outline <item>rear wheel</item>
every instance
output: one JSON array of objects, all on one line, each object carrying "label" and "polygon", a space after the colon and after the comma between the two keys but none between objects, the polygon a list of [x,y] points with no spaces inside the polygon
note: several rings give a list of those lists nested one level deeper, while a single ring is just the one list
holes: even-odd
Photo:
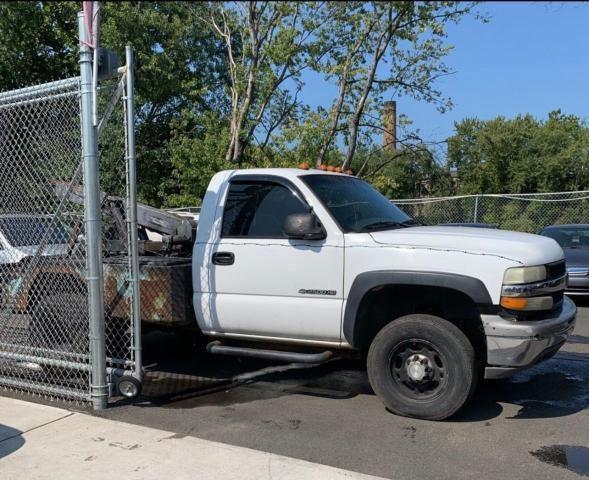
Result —
[{"label": "rear wheel", "polygon": [[397,415],[433,420],[442,420],[454,414],[466,403],[476,388],[477,380],[477,369],[474,349],[465,334],[453,324],[439,317],[429,315],[413,314],[398,319],[388,324],[376,335],[369,349],[367,364],[371,386],[389,410]]}]

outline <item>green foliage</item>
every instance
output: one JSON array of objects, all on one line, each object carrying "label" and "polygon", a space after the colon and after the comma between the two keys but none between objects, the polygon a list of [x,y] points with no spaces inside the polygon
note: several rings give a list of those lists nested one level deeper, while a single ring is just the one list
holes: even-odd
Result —
[{"label": "green foliage", "polygon": [[[200,17],[200,25],[217,37],[223,45],[228,71],[228,80],[224,89],[230,101],[229,121],[230,125],[230,135],[225,158],[241,165],[247,158],[247,149],[256,145],[263,149],[267,147],[275,130],[295,116],[299,105],[298,96],[301,86],[300,73],[311,64],[313,56],[318,53],[313,33],[321,24],[318,2],[252,2],[210,2],[207,6],[208,12]],[[287,88],[286,83],[294,84],[294,88]]]},{"label": "green foliage", "polygon": [[[160,183],[171,176],[173,167],[167,151],[167,143],[173,136],[172,127],[182,109],[190,109],[195,115],[212,110],[221,112],[226,111],[227,100],[218,87],[225,77],[225,59],[219,56],[219,45],[217,40],[197,25],[197,18],[207,7],[203,4],[183,2],[103,2],[102,7],[101,46],[116,50],[123,60],[125,45],[130,42],[135,50],[136,72],[136,136],[138,171],[138,187],[141,200],[159,206],[165,201]],[[78,75],[77,12],[82,6],[75,2],[5,2],[0,4],[0,91]],[[119,150],[112,148],[104,153],[103,162],[112,165],[123,161]],[[116,172],[103,170],[109,185]]]},{"label": "green foliage", "polygon": [[171,177],[174,167],[168,151],[168,143],[176,133],[172,131],[182,110],[189,109],[195,116],[211,110],[223,111],[226,107],[226,99],[211,85],[222,80],[225,74],[225,65],[218,54],[219,43],[199,26],[197,19],[207,6],[198,3],[178,2],[118,2],[102,4],[104,8],[101,32],[103,46],[115,49],[124,59],[124,47],[130,41],[135,51],[136,71],[136,81],[135,85],[137,112],[136,136],[138,171],[138,187],[140,200],[158,206],[168,201],[161,183]]},{"label": "green foliage", "polygon": [[[323,146],[327,147],[343,137],[346,142],[346,158],[343,165],[351,165],[357,149],[372,145],[374,138],[382,134],[381,109],[384,101],[392,96],[400,98],[406,97],[433,104],[442,112],[450,108],[452,103],[437,86],[437,79],[452,72],[443,60],[453,48],[447,41],[446,26],[451,23],[458,23],[463,17],[472,13],[475,4],[468,2],[331,2],[326,5],[327,20],[318,36],[330,53],[317,62],[317,69],[325,75],[326,80],[338,84],[338,94],[334,100],[330,111],[331,125],[325,132]],[[412,137],[400,140],[412,146]],[[323,163],[323,151],[318,155],[317,163]]]},{"label": "green foliage", "polygon": [[[236,159],[242,167],[293,166],[303,162],[339,165],[347,161],[359,175],[374,183],[385,195],[397,198],[459,194],[540,192],[589,189],[589,126],[577,117],[553,111],[544,122],[525,114],[512,119],[501,117],[486,121],[470,118],[457,123],[455,133],[449,140],[446,167],[435,160],[430,149],[399,119],[398,151],[384,150],[377,146],[382,135],[381,112],[382,102],[392,96],[433,103],[442,111],[451,107],[451,101],[437,86],[436,79],[451,72],[444,60],[451,47],[446,34],[447,26],[472,13],[474,4],[459,2],[254,2],[250,3],[144,2],[102,2],[101,46],[116,50],[123,59],[125,44],[132,43],[136,61],[136,136],[140,200],[160,207],[199,203],[211,176],[220,169],[234,168]],[[77,14],[79,2],[1,2],[0,7],[0,91],[77,75]],[[481,203],[478,219],[507,226],[516,219],[520,229],[532,231],[541,215],[573,221],[572,213],[560,214],[553,205],[532,203],[501,209]],[[110,189],[120,186],[122,155],[121,119],[116,117],[101,139],[103,188]],[[338,96],[329,109],[310,109],[298,96],[302,71],[309,68],[338,86]],[[474,212],[471,200],[454,205],[468,217]],[[457,170],[457,187],[452,180],[449,169]],[[372,63],[380,65],[371,76]]]},{"label": "green foliage", "polygon": [[414,148],[403,147],[399,150],[373,149],[359,151],[353,164],[354,169],[360,173],[364,178],[368,180],[386,196],[393,199],[406,198],[415,198],[427,196],[444,196],[453,194],[453,183],[448,169],[442,166],[437,162],[429,149],[424,144]]},{"label": "green foliage", "polygon": [[558,110],[550,113],[546,121],[540,121],[529,115],[519,116],[511,120],[501,117],[486,121],[475,119],[466,119],[455,125],[456,132],[448,141],[448,164],[457,171],[458,192],[462,194],[487,193],[525,193],[580,190],[589,189],[589,126],[575,115],[565,115]]},{"label": "green foliage", "polygon": [[8,90],[65,78],[78,74],[77,54],[77,12],[80,8],[80,4],[73,2],[1,2],[0,7],[0,91]]},{"label": "green foliage", "polygon": [[173,168],[171,176],[167,179],[162,179],[162,184],[158,196],[164,198],[164,206],[171,207],[200,205],[211,177],[218,171],[234,168],[233,164],[225,159],[224,155],[229,134],[228,123],[217,115],[213,113],[207,113],[199,117],[195,118],[184,112],[184,116],[175,126],[175,134],[168,146],[168,154]]},{"label": "green foliage", "polygon": [[[327,128],[328,121],[327,112],[320,108],[316,111],[308,110],[305,115],[298,119],[293,119],[283,127],[280,135],[274,141],[275,159],[273,163],[277,166],[283,165],[294,166],[304,162],[308,162],[312,165],[323,140],[323,135]],[[332,148],[328,150],[326,164],[339,165],[342,160],[342,155],[337,148]]]}]

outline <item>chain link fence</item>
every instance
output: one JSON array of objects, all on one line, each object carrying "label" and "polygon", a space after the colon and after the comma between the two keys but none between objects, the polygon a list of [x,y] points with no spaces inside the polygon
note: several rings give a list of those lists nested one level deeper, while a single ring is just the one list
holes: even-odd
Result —
[{"label": "chain link fence", "polygon": [[[88,296],[85,279],[86,267],[81,151],[80,96],[80,79],[75,78],[0,94],[0,288],[1,294],[0,323],[0,383],[4,388],[19,389],[25,388],[33,393],[82,401],[88,399],[90,382]],[[82,202],[77,204],[66,200],[73,191],[80,192]]]},{"label": "chain link fence", "polygon": [[433,225],[445,223],[483,223],[490,224],[503,229],[533,233],[537,233],[546,226],[557,224],[580,223],[589,223],[589,191],[531,194],[512,194],[508,195],[490,194],[448,197],[392,200],[393,202],[415,219],[427,225]]},{"label": "chain link fence", "polygon": [[[51,398],[84,404],[96,398],[96,388],[108,395],[107,385],[93,377],[99,359],[98,369],[106,372],[108,382],[112,387],[118,377],[129,375],[141,382],[140,336],[136,327],[139,314],[137,266],[137,226],[134,212],[135,202],[130,193],[135,181],[131,150],[133,121],[132,102],[127,102],[133,84],[128,77],[130,69],[125,69],[121,75],[100,84],[97,95],[98,117],[97,134],[102,241],[94,259],[101,257],[104,310],[104,352],[102,356],[92,351],[92,339],[103,336],[100,328],[92,331],[90,313],[89,266],[90,262],[88,225],[83,146],[83,82],[77,77],[0,94],[0,389],[18,390]],[[133,55],[128,47],[128,62]]]}]

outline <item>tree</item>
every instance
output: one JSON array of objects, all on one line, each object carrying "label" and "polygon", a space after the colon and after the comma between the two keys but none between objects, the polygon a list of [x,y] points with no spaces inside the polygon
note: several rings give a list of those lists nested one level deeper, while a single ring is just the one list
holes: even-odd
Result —
[{"label": "tree", "polygon": [[206,191],[210,179],[217,171],[232,168],[231,162],[226,161],[224,155],[226,149],[228,137],[228,123],[216,112],[207,112],[197,118],[185,110],[172,129],[174,133],[168,145],[167,151],[173,168],[169,177],[161,179],[161,189],[166,199],[162,202],[166,206],[185,206],[200,205]]},{"label": "tree", "polygon": [[9,90],[78,75],[77,52],[77,12],[81,6],[73,2],[1,2],[0,7],[0,91]]},{"label": "tree", "polygon": [[538,120],[529,115],[519,115],[512,119],[501,117],[486,121],[471,118],[455,124],[455,134],[448,140],[448,165],[457,170],[458,190],[460,194],[493,193],[526,193],[580,190],[589,188],[589,126],[575,115],[565,115],[558,110],[549,113],[547,121]]},{"label": "tree", "polygon": [[[199,28],[197,19],[208,9],[204,4],[177,2],[104,2],[102,9],[101,42],[104,47],[116,50],[123,59],[125,45],[130,42],[135,50],[136,70],[136,125],[139,193],[142,200],[159,206],[166,198],[161,186],[161,180],[170,177],[173,167],[167,152],[167,144],[172,136],[171,128],[182,109],[189,109],[196,115],[210,110],[227,111],[227,102],[221,88],[226,74],[224,59],[219,54],[219,41]],[[0,4],[0,91],[79,75],[77,13],[81,4],[73,2],[16,2]]]},{"label": "tree", "polygon": [[377,133],[382,132],[379,112],[385,95],[407,96],[435,104],[441,112],[452,106],[450,101],[435,87],[437,79],[450,73],[450,69],[443,63],[443,59],[453,48],[445,43],[447,23],[456,22],[473,11],[474,4],[459,2],[335,2],[327,5],[329,21],[321,32],[322,40],[328,47],[330,54],[326,56],[320,66],[327,79],[338,84],[338,93],[333,103],[330,114],[331,121],[316,159],[318,165],[324,162],[327,150],[339,134],[343,134],[347,145],[343,168],[350,165],[358,147],[359,139],[363,134],[368,141]]},{"label": "tree", "polygon": [[175,130],[181,125],[179,121],[182,111],[190,111],[194,117],[210,111],[226,112],[229,107],[221,89],[226,76],[226,66],[223,58],[218,54],[220,47],[218,40],[199,27],[198,19],[208,10],[205,4],[182,2],[136,2],[106,3],[104,6],[101,34],[103,46],[113,48],[123,55],[125,45],[130,42],[135,50],[136,70],[136,135],[138,171],[138,189],[141,200],[156,205],[162,205],[168,198],[165,180],[171,177],[174,166],[170,159],[167,144],[180,133]]},{"label": "tree", "polygon": [[[450,48],[445,42],[445,27],[471,12],[474,4],[455,2],[246,2],[104,2],[102,10],[101,45],[117,51],[123,58],[125,44],[132,42],[136,55],[136,125],[139,199],[156,206],[197,199],[190,193],[191,183],[198,193],[214,167],[297,165],[303,161],[351,166],[361,175],[380,184],[383,190],[399,180],[391,178],[407,158],[430,151],[402,118],[397,153],[381,152],[375,141],[382,131],[380,112],[384,98],[404,95],[436,104],[442,110],[451,104],[434,85],[437,78],[450,72],[442,61]],[[0,91],[78,74],[76,14],[80,4],[61,2],[0,3]],[[337,94],[330,108],[310,109],[299,96],[306,69],[319,73],[337,86]],[[101,150],[104,181],[120,182],[122,132],[113,130],[102,137]],[[112,129],[121,128],[121,121],[109,122]],[[405,185],[399,191],[417,191]]]},{"label": "tree", "polygon": [[370,182],[386,196],[393,199],[408,198],[415,198],[429,196],[446,196],[454,193],[453,182],[448,168],[443,166],[435,157],[433,150],[434,145],[428,145],[424,143],[402,146],[395,151],[379,148],[368,148],[360,147],[357,151],[354,161],[359,165],[370,165],[366,169],[361,171],[361,177]]},{"label": "tree", "polygon": [[[300,88],[300,73],[309,66],[312,56],[317,54],[310,39],[320,24],[318,13],[321,7],[315,2],[261,2],[251,1],[247,3],[210,3],[208,15],[200,18],[224,43],[229,73],[229,88],[231,107],[229,118],[229,143],[224,159],[240,164],[244,161],[244,151],[252,142],[259,127],[265,132],[261,145],[265,147],[269,142],[274,131],[291,117],[298,103],[298,92]],[[295,83],[295,91],[292,95],[285,87],[286,82]]]}]

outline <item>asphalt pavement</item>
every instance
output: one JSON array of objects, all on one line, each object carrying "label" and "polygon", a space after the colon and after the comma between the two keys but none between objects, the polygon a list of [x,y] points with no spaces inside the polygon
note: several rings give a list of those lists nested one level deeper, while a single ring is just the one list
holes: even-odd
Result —
[{"label": "asphalt pavement", "polygon": [[315,367],[274,364],[257,360],[207,355],[174,335],[151,334],[146,336],[145,353],[148,372],[142,398],[133,405],[119,399],[101,416],[120,421],[286,456],[387,478],[420,479],[512,478],[523,479],[575,479],[589,474],[589,302],[579,303],[578,323],[573,336],[556,357],[508,380],[485,382],[468,405],[454,417],[443,422],[429,422],[398,417],[387,412],[371,389],[361,363],[348,360],[337,360]]}]

